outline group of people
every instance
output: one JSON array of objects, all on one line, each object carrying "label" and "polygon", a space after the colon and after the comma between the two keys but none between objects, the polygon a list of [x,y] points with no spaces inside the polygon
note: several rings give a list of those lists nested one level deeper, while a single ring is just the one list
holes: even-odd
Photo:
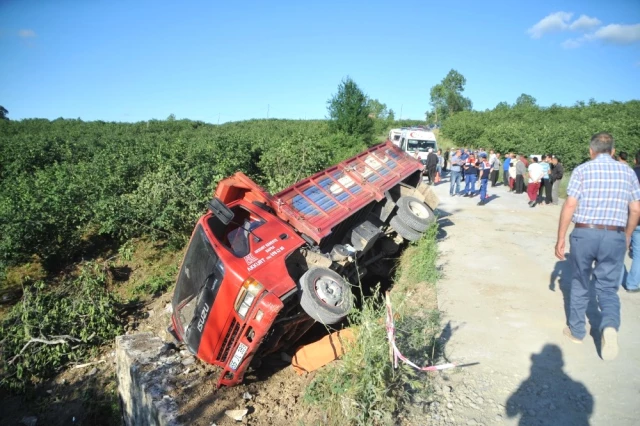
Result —
[{"label": "group of people", "polygon": [[[561,210],[555,251],[556,257],[565,261],[565,239],[570,223],[575,223],[570,238],[570,259],[573,267],[568,314],[568,326],[563,331],[564,335],[574,343],[581,343],[586,334],[585,318],[589,297],[589,286],[594,286],[602,318],[600,325],[601,357],[606,360],[614,359],[618,352],[617,334],[620,326],[620,303],[617,291],[622,284],[629,293],[640,293],[640,150],[635,156],[633,170],[628,162],[629,155],[622,151],[616,157],[613,136],[602,131],[591,138],[589,149],[591,160],[574,169],[569,182],[566,199]],[[470,197],[476,195],[475,182],[480,181],[480,205],[486,204],[488,181],[495,188],[501,170],[504,185],[516,194],[527,193],[530,206],[558,204],[558,190],[565,170],[557,155],[546,155],[528,158],[521,154],[507,153],[503,161],[500,153],[491,151],[487,154],[484,150],[452,149],[445,158],[444,169],[449,165],[450,175],[450,195]],[[629,249],[632,259],[631,269],[627,272],[624,263],[625,252]],[[462,192],[460,186],[462,180],[465,184]]]},{"label": "group of people", "polygon": [[[480,197],[478,205],[482,206],[488,203],[487,187],[490,181],[492,187],[497,187],[501,171],[503,179],[503,184],[509,187],[509,191],[518,194],[526,192],[529,198],[529,206],[534,207],[539,204],[558,204],[558,189],[565,170],[557,155],[542,155],[540,159],[536,157],[529,159],[521,154],[507,153],[503,161],[501,153],[490,150],[488,154],[481,148],[475,151],[467,149],[451,149],[447,158],[444,163],[444,167],[449,166],[450,174],[450,196],[456,196],[473,197],[479,193]],[[476,182],[480,183],[479,191],[476,191]],[[461,182],[465,183],[461,192]]]}]

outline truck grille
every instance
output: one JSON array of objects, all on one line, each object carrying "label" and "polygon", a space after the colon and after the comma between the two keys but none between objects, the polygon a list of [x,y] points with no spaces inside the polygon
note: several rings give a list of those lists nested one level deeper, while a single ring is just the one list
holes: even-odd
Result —
[{"label": "truck grille", "polygon": [[241,329],[240,325],[234,317],[232,322],[224,339],[220,350],[217,356],[216,360],[220,362],[226,362],[229,356],[231,350],[235,345],[238,339]]}]

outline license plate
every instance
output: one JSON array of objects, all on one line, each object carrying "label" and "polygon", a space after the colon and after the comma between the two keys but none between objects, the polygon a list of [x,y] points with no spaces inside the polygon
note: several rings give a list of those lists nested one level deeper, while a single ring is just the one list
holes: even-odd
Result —
[{"label": "license plate", "polygon": [[240,343],[229,365],[231,369],[235,371],[237,369],[241,362],[248,349],[248,346],[242,343]]}]

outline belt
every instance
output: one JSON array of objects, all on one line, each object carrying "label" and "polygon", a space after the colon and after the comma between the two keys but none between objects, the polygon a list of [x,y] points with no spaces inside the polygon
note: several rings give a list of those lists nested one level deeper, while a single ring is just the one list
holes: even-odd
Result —
[{"label": "belt", "polygon": [[598,229],[612,231],[623,232],[625,231],[625,227],[617,226],[606,225],[590,224],[580,223],[576,223],[574,228],[581,228]]}]

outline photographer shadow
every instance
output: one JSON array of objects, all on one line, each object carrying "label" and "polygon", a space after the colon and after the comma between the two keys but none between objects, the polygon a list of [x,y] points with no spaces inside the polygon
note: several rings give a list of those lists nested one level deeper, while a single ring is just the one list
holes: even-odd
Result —
[{"label": "photographer shadow", "polygon": [[[569,253],[565,253],[565,260],[557,261],[550,276],[549,289],[554,292],[557,286],[563,295],[564,309],[566,321],[566,325],[568,325],[570,306],[572,271]],[[587,318],[590,328],[590,336],[593,338],[596,349],[600,354],[601,346],[600,332],[601,316],[599,309],[594,286],[593,277],[589,287],[589,300],[586,313]]]}]

